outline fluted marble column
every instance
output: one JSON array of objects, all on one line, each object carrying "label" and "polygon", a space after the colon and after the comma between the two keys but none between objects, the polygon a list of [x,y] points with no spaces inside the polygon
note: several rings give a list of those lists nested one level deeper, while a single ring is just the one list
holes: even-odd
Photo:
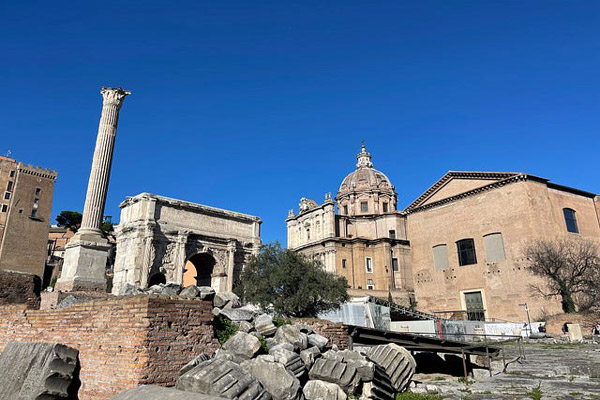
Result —
[{"label": "fluted marble column", "polygon": [[103,87],[101,93],[103,96],[103,106],[102,111],[88,185],[81,226],[80,231],[82,234],[89,233],[94,233],[101,234],[101,227],[105,205],[111,169],[115,140],[120,109],[126,96],[131,92],[118,88],[109,88]]},{"label": "fluted marble column", "polygon": [[82,226],[66,247],[63,267],[61,275],[55,286],[56,290],[71,291],[106,291],[106,265],[110,246],[100,230],[104,211],[113,155],[119,112],[125,97],[131,93],[121,88],[109,88],[103,87],[101,91],[103,98],[103,105],[89,180],[82,221]]}]

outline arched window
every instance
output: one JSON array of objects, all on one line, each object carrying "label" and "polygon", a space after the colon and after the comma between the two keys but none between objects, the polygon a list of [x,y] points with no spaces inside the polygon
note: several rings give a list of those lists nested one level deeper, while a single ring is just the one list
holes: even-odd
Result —
[{"label": "arched window", "polygon": [[563,211],[565,221],[567,229],[568,232],[575,233],[579,233],[576,217],[576,213],[575,210],[568,208],[564,208]]},{"label": "arched window", "polygon": [[477,264],[477,261],[474,240],[471,238],[466,239],[460,240],[456,242],[457,248],[458,257],[459,265],[462,266],[466,265]]}]

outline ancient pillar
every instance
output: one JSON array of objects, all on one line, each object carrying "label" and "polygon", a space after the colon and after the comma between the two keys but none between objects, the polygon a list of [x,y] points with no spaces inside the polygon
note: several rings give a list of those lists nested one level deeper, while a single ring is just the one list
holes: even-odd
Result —
[{"label": "ancient pillar", "polygon": [[105,291],[106,287],[105,272],[109,246],[100,229],[104,211],[114,148],[119,112],[125,98],[131,92],[118,88],[107,88],[103,87],[101,91],[103,98],[103,105],[85,203],[81,227],[75,236],[69,242],[66,249],[61,276],[56,285],[56,289],[73,291],[82,290]]}]

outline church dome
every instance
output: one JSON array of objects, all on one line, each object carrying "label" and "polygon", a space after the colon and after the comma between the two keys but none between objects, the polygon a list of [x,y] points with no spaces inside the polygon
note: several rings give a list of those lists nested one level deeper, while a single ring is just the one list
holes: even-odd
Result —
[{"label": "church dome", "polygon": [[342,215],[351,216],[388,214],[396,210],[397,196],[393,186],[385,174],[373,168],[371,158],[371,154],[367,152],[363,143],[361,151],[357,156],[356,170],[345,177],[341,184],[338,192],[336,198],[338,209]]},{"label": "church dome", "polygon": [[387,191],[395,189],[390,182],[389,178],[383,173],[373,168],[373,165],[371,161],[371,154],[367,152],[364,144],[361,151],[357,156],[356,170],[345,177],[340,186],[338,193],[338,197],[351,192],[366,191],[379,191],[383,190]]}]

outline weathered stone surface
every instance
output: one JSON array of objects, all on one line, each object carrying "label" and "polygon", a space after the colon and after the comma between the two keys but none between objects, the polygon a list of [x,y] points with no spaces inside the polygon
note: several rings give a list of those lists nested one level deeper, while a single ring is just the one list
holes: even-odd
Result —
[{"label": "weathered stone surface", "polygon": [[343,400],[347,399],[347,396],[343,390],[336,384],[328,382],[317,380],[310,380],[304,386],[303,390],[306,400]]},{"label": "weathered stone surface", "polygon": [[295,351],[300,352],[308,347],[308,343],[307,334],[301,333],[298,327],[294,325],[283,325],[277,329],[275,336],[275,340],[279,343],[289,343],[293,345]]},{"label": "weathered stone surface", "polygon": [[269,355],[273,356],[274,360],[284,365],[287,370],[291,373],[297,378],[301,378],[305,374],[306,370],[304,363],[298,354],[292,351],[280,348],[281,349],[270,350]]},{"label": "weathered stone surface", "polygon": [[236,323],[238,327],[238,330],[242,332],[249,333],[254,329],[253,325],[250,322],[246,321],[240,321]]},{"label": "weathered stone surface", "polygon": [[65,298],[53,308],[58,309],[62,309],[70,307],[75,304],[86,302],[96,299],[94,297],[88,296],[84,296],[80,295],[76,296],[72,295],[69,295]]},{"label": "weathered stone surface", "polygon": [[180,377],[176,385],[176,389],[191,392],[223,397],[228,399],[263,400],[268,400],[272,398],[265,390],[262,385],[245,370],[237,364],[231,361],[220,359],[212,359],[201,363]]},{"label": "weathered stone surface", "polygon": [[240,321],[251,321],[255,315],[250,311],[239,308],[222,308],[219,315],[223,316],[230,320],[235,322]]},{"label": "weathered stone surface", "polygon": [[328,340],[327,338],[321,335],[314,333],[308,335],[308,344],[312,346],[315,346],[321,350],[326,346],[327,346]]},{"label": "weathered stone surface", "polygon": [[213,302],[214,306],[220,308],[226,308],[224,307],[233,308],[240,308],[241,304],[239,297],[235,293],[227,291],[223,291],[225,292],[220,292],[215,295]]},{"label": "weathered stone surface", "polygon": [[271,336],[275,334],[277,330],[277,328],[274,324],[271,316],[267,314],[261,314],[255,318],[254,322],[254,326],[257,332],[266,337]]},{"label": "weathered stone surface", "polygon": [[183,287],[179,284],[175,282],[168,282],[165,284],[160,286],[163,286],[162,291],[163,294],[172,295],[177,295],[181,292],[182,288]]},{"label": "weathered stone surface", "polygon": [[199,364],[210,359],[210,355],[203,353],[198,356],[184,366],[180,369],[179,374],[180,376],[192,369]]},{"label": "weathered stone surface", "polygon": [[196,286],[195,285],[191,285],[186,287],[179,293],[179,296],[187,298],[194,298],[198,297],[200,293],[200,289]]},{"label": "weathered stone surface", "polygon": [[208,286],[198,286],[198,288],[200,292],[198,297],[202,300],[213,300],[214,297],[216,292],[215,291],[212,287]]},{"label": "weathered stone surface", "polygon": [[299,380],[286,370],[283,364],[274,361],[274,357],[269,355],[260,355],[257,358],[243,362],[242,367],[261,383],[274,400],[292,400],[299,399],[301,395],[301,388]]},{"label": "weathered stone surface", "polygon": [[304,363],[305,364],[306,368],[310,369],[316,359],[321,356],[321,354],[318,348],[313,346],[314,347],[309,347],[309,348],[300,352],[300,357]]},{"label": "weathered stone surface", "polygon": [[398,392],[404,391],[408,386],[415,371],[416,365],[415,361],[411,354],[405,349],[395,344],[388,344],[371,347],[367,353],[368,359],[381,366],[389,377],[392,387]]},{"label": "weathered stone surface", "polygon": [[78,379],[74,374],[77,362],[78,350],[56,343],[24,342],[9,342],[0,356],[0,400],[31,399],[57,399],[76,395],[76,393],[68,393],[74,389],[68,389],[74,379]]},{"label": "weathered stone surface", "polygon": [[337,360],[325,358],[318,358],[308,373],[311,380],[321,380],[339,385],[345,392],[353,392],[359,383],[360,378],[355,368],[348,364]]},{"label": "weathered stone surface", "polygon": [[294,351],[294,347],[292,344],[288,343],[277,343],[269,349],[269,352],[274,351],[280,349],[286,349],[284,350]]},{"label": "weathered stone surface", "polygon": [[174,389],[151,385],[142,385],[119,394],[111,398],[111,400],[216,400],[227,399],[224,397],[219,397]]},{"label": "weathered stone surface", "polygon": [[261,344],[258,338],[253,335],[243,332],[238,331],[235,335],[230,338],[223,344],[222,348],[230,353],[241,361],[252,358],[260,349]]},{"label": "weathered stone surface", "polygon": [[342,357],[343,361],[355,367],[363,382],[368,382],[372,381],[374,376],[375,370],[375,366],[373,362],[367,361],[365,356],[361,355],[359,352],[351,350],[344,350],[336,353]]},{"label": "weathered stone surface", "polygon": [[121,288],[118,293],[119,296],[128,296],[133,295],[142,294],[145,292],[144,291],[134,285],[128,283]]}]

